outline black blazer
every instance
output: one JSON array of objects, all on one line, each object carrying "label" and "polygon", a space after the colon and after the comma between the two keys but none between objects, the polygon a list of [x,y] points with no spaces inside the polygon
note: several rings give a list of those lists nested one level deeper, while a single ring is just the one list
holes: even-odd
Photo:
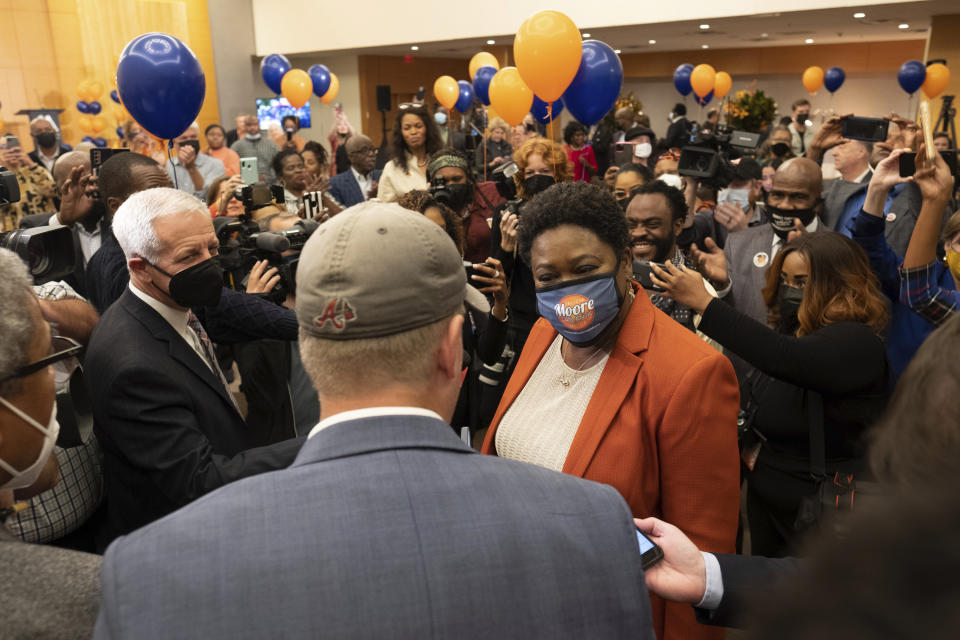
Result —
[{"label": "black blazer", "polygon": [[717,610],[695,609],[697,620],[702,624],[729,627],[744,627],[744,612],[750,610],[756,600],[766,594],[773,585],[796,574],[802,566],[802,561],[794,558],[769,558],[757,556],[746,556],[722,554],[715,554],[720,566],[723,586],[723,596]]},{"label": "black blazer", "polygon": [[262,448],[250,449],[253,433],[234,406],[220,380],[174,329],[158,313],[128,291],[103,315],[92,336],[85,359],[95,419],[95,430],[104,452],[104,476],[108,508],[107,523],[99,541],[102,548],[113,538],[148,524],[207,493],[234,480],[290,465],[304,440],[290,440]]}]

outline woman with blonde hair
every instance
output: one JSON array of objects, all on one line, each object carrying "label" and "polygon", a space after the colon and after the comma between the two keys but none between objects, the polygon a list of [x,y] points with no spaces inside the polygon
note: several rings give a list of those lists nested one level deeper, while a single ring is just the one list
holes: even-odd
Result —
[{"label": "woman with blonde hair", "polygon": [[485,182],[489,173],[501,165],[510,161],[513,150],[509,141],[510,127],[502,118],[494,118],[489,123],[485,133],[484,144],[476,149],[475,167],[483,167],[483,170],[479,172]]}]

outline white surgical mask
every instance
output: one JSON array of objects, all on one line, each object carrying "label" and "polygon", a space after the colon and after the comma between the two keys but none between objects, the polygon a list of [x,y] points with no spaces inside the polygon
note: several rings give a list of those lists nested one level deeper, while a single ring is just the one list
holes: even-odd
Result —
[{"label": "white surgical mask", "polygon": [[724,189],[719,192],[718,197],[718,202],[727,202],[739,206],[742,210],[746,210],[749,206],[749,188],[737,188],[735,189]]},{"label": "white surgical mask", "polygon": [[447,115],[441,112],[434,113],[435,122],[439,125],[445,125],[447,121]]},{"label": "white surgical mask", "polygon": [[12,476],[0,489],[21,489],[29,487],[34,484],[42,471],[51,453],[59,435],[59,424],[56,419],[57,409],[55,401],[51,414],[48,426],[45,427],[20,409],[11,404],[5,398],[0,398],[0,402],[16,415],[44,434],[44,440],[37,458],[29,467],[23,470],[17,470],[4,460],[0,459],[0,468]]},{"label": "white surgical mask", "polygon": [[652,150],[652,146],[649,142],[645,142],[634,145],[634,155],[639,158],[647,158],[651,156]]},{"label": "white surgical mask", "polygon": [[681,177],[679,175],[666,173],[658,177],[658,180],[662,181],[668,185],[678,189],[683,190],[683,185]]}]

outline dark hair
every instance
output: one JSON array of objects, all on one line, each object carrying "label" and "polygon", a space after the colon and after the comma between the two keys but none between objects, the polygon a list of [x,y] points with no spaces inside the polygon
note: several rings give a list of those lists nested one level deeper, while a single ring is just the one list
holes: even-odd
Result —
[{"label": "dark hair", "polygon": [[793,122],[792,118],[789,116],[783,116],[779,121],[778,125],[781,126],[785,127],[789,125]]},{"label": "dark hair", "polygon": [[763,295],[768,309],[768,321],[773,327],[779,324],[779,298],[780,274],[785,258],[796,250],[805,256],[809,264],[810,275],[805,286],[799,313],[799,336],[808,335],[829,324],[846,321],[859,322],[867,325],[878,334],[886,328],[888,316],[887,308],[876,276],[872,270],[864,250],[852,240],[838,233],[805,233],[785,246],[774,259],[768,271]]},{"label": "dark hair", "polygon": [[288,114],[283,116],[281,120],[281,126],[289,120],[293,120],[299,129],[299,118],[292,114]]},{"label": "dark hair", "polygon": [[317,158],[318,163],[323,166],[328,164],[328,154],[322,144],[312,140],[305,143],[304,147],[301,152],[301,153],[309,151],[313,153]]},{"label": "dark hair", "polygon": [[401,207],[423,214],[430,208],[438,208],[444,220],[445,229],[462,256],[464,250],[464,233],[462,221],[448,206],[440,203],[426,190],[412,190],[399,197],[396,201]]},{"label": "dark hair", "polygon": [[947,471],[955,475],[956,461],[960,452],[960,422],[957,418],[955,406],[946,399],[960,397],[960,369],[955,365],[960,358],[960,314],[956,314],[928,337],[917,351],[899,380],[885,414],[870,433],[870,461],[872,470],[879,480],[892,484],[903,485],[931,479],[939,472]]},{"label": "dark hair", "polygon": [[[229,180],[228,176],[224,175],[216,178],[211,182],[208,188],[206,200],[207,207],[211,206],[218,201],[220,187],[224,181]],[[218,215],[223,215],[223,214],[218,211]]]},{"label": "dark hair", "polygon": [[429,156],[436,152],[442,145],[442,139],[439,127],[423,105],[413,104],[408,106],[401,105],[396,117],[390,150],[391,159],[406,173],[408,173],[406,156],[408,149],[402,135],[402,120],[405,115],[415,115],[422,121],[425,127],[425,147],[426,155]]},{"label": "dark hair", "polygon": [[682,103],[676,103],[674,107],[673,112],[675,116],[685,116],[687,112],[686,106]]},{"label": "dark hair", "polygon": [[674,222],[685,219],[687,212],[687,206],[684,194],[678,189],[669,185],[661,180],[654,179],[632,189],[630,195],[630,201],[637,195],[642,194],[661,194],[666,200],[671,212],[671,218]]},{"label": "dark hair", "polygon": [[215,123],[207,126],[204,131],[205,136],[209,134],[211,130],[216,128],[220,129],[223,134],[226,135],[226,130],[219,124]]},{"label": "dark hair", "polygon": [[938,138],[947,138],[947,139],[952,145],[952,140],[947,132],[941,131],[933,134],[933,138],[934,140]]},{"label": "dark hair", "polygon": [[279,181],[283,171],[283,162],[287,157],[296,156],[302,158],[299,152],[293,149],[283,149],[276,153],[271,163],[273,171]]},{"label": "dark hair", "polygon": [[147,166],[161,168],[159,164],[150,157],[134,152],[127,152],[115,154],[105,161],[100,168],[97,184],[101,199],[106,204],[110,198],[116,198],[122,201],[126,200],[135,191],[132,182],[132,176],[133,168]]},{"label": "dark hair", "polygon": [[812,106],[809,100],[805,98],[801,98],[792,103],[791,109],[794,110],[801,106]]},{"label": "dark hair", "polygon": [[569,145],[572,144],[573,136],[578,132],[583,132],[585,136],[587,133],[586,127],[578,122],[572,120],[566,124],[563,130],[563,139],[565,143]]},{"label": "dark hair", "polygon": [[518,233],[520,252],[525,261],[530,264],[530,253],[533,242],[540,234],[565,224],[575,225],[591,231],[614,251],[618,259],[629,245],[630,240],[625,216],[609,190],[582,181],[557,183],[527,202],[522,211]]},{"label": "dark hair", "polygon": [[[429,169],[429,165],[436,159],[443,156],[454,156],[464,161],[468,168],[464,170],[468,184],[474,185],[475,182],[473,174],[469,167],[471,166],[470,160],[466,154],[460,150],[449,147],[445,147],[438,150],[429,156],[427,165]],[[432,176],[427,175],[428,182]]]},{"label": "dark hair", "polygon": [[653,174],[649,168],[639,163],[627,163],[620,166],[616,175],[618,176],[623,173],[628,173],[630,172],[639,174],[642,178],[644,184],[648,183],[654,179]]}]

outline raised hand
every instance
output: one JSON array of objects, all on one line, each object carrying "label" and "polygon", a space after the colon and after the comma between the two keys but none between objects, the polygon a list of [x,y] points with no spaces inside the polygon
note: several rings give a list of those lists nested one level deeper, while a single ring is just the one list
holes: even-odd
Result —
[{"label": "raised hand", "polygon": [[727,271],[727,261],[724,252],[717,245],[712,238],[707,237],[704,242],[704,250],[700,250],[695,243],[691,246],[690,258],[701,275],[716,284],[725,287],[729,282]]},{"label": "raised hand", "polygon": [[70,175],[61,187],[61,205],[58,214],[58,219],[62,225],[70,226],[86,217],[92,207],[94,200],[87,194],[94,182],[94,178],[81,164],[72,169]]},{"label": "raised hand", "polygon": [[267,293],[271,291],[281,279],[275,267],[267,268],[270,263],[266,260],[262,260],[255,263],[250,272],[246,289],[246,293],[250,294]]}]

